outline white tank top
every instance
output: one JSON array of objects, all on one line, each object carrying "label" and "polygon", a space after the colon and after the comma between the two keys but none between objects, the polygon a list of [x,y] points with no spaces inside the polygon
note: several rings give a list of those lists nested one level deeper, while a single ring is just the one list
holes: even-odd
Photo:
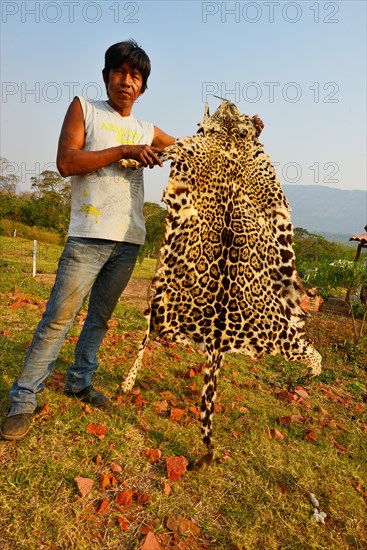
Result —
[{"label": "white tank top", "polygon": [[[95,238],[129,242],[135,244],[143,244],[145,236],[145,225],[143,215],[144,194],[143,175],[143,168],[133,170],[126,168],[120,168],[117,162],[86,175],[75,176],[71,177],[72,200],[70,222],[68,236]],[[152,123],[141,121],[132,116],[123,117],[117,112],[105,101],[97,101],[91,102],[82,97],[78,97],[84,114],[85,126],[85,142],[82,150],[97,151],[123,144],[135,145],[142,144],[151,145],[154,135],[154,127]]]}]

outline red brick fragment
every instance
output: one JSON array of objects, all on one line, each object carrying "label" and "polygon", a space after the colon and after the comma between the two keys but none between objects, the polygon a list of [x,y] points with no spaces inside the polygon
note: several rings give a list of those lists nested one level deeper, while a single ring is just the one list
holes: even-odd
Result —
[{"label": "red brick fragment", "polygon": [[131,505],[131,501],[134,494],[134,491],[130,490],[126,490],[121,492],[115,497],[115,502],[119,504],[127,507]]},{"label": "red brick fragment", "polygon": [[141,550],[164,550],[157,540],[153,532],[151,530],[147,535],[140,549]]},{"label": "red brick fragment", "polygon": [[109,503],[109,501],[107,500],[102,500],[99,505],[98,509],[98,513],[100,513],[104,515],[106,514]]},{"label": "red brick fragment", "polygon": [[82,497],[84,497],[88,495],[91,491],[93,486],[93,480],[89,478],[77,477],[74,480]]},{"label": "red brick fragment", "polygon": [[182,418],[185,413],[185,410],[183,409],[173,408],[175,409],[171,409],[170,414],[170,420],[173,420],[179,422]]},{"label": "red brick fragment", "polygon": [[127,531],[129,526],[129,522],[122,516],[118,516],[116,519],[118,525],[121,531]]},{"label": "red brick fragment", "polygon": [[166,464],[167,474],[168,478],[172,481],[179,481],[186,470],[188,464],[188,460],[183,456],[176,456],[174,457],[166,457]]},{"label": "red brick fragment", "polygon": [[317,438],[316,434],[314,432],[310,431],[309,431],[305,433],[303,437],[308,441],[311,443],[313,443]]},{"label": "red brick fragment", "polygon": [[143,451],[142,451],[141,455],[146,457],[147,458],[153,463],[157,462],[162,456],[162,452],[158,449],[156,448],[152,448],[154,449],[146,449]]}]

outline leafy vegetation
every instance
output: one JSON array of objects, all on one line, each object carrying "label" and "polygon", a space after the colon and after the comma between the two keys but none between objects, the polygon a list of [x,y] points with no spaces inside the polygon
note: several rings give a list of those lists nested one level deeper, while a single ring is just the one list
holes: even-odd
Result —
[{"label": "leafy vegetation", "polygon": [[[33,238],[26,234],[25,226],[38,227],[43,230],[59,235],[61,243],[65,240],[67,233],[71,198],[70,178],[64,178],[57,172],[49,170],[44,171],[37,176],[31,178],[31,191],[16,194],[16,188],[18,181],[17,177],[11,174],[6,176],[8,160],[1,158],[0,187],[1,202],[0,207],[0,234],[11,236],[16,228],[18,236]],[[321,262],[342,259],[352,259],[354,250],[349,246],[334,242],[330,242],[320,235],[313,234],[302,228],[295,228],[295,249],[298,270],[301,274],[310,267],[317,267]],[[145,243],[141,249],[139,258],[140,262],[146,257],[153,257],[157,258],[164,233],[165,209],[155,203],[146,202],[144,206],[144,215],[147,231],[147,235]]]},{"label": "leafy vegetation", "polygon": [[352,260],[355,254],[355,250],[347,245],[335,242],[330,242],[320,235],[314,234],[300,227],[294,229],[294,247],[298,272],[304,274],[311,267],[315,268],[323,263],[341,260]]},{"label": "leafy vegetation", "polygon": [[15,194],[15,189],[7,184],[8,176],[1,175],[0,180],[0,189],[2,197],[0,211],[0,217],[6,219],[24,224],[30,226],[38,226],[54,232],[61,236],[65,236],[68,227],[70,206],[71,202],[71,190],[69,180],[61,177],[57,172],[47,170],[42,172],[39,176],[31,178],[31,192],[24,192],[19,195]]},{"label": "leafy vegetation", "polygon": [[140,251],[139,256],[140,263],[146,257],[158,258],[159,252],[163,239],[166,211],[160,206],[154,203],[146,202],[144,205],[144,216],[147,234],[145,242]]},{"label": "leafy vegetation", "polygon": [[[69,178],[64,178],[57,172],[47,170],[35,177],[31,177],[31,191],[16,194],[17,177],[13,175],[6,176],[7,159],[1,159],[0,186],[0,235],[11,236],[15,234],[20,237],[48,242],[57,242],[61,244],[65,241],[69,223],[69,216],[71,201],[71,188]],[[146,257],[157,257],[163,237],[165,214],[165,210],[157,204],[148,202],[144,204],[144,215],[147,231],[146,243],[141,248],[139,259],[141,261]]]},{"label": "leafy vegetation", "polygon": [[[364,260],[360,260],[356,261],[350,261],[340,260],[332,263],[322,264],[312,277],[311,282],[316,285],[320,294],[325,297],[329,297],[339,293],[341,291],[345,295],[345,299],[349,306],[353,323],[355,344],[362,337],[367,311],[367,269]],[[359,330],[358,331],[355,319],[357,315],[363,319]]]}]

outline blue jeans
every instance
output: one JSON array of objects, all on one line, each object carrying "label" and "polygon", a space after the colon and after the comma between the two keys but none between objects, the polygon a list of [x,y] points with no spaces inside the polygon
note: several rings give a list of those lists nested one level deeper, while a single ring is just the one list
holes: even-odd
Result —
[{"label": "blue jeans", "polygon": [[8,416],[24,413],[33,413],[37,405],[36,393],[43,390],[42,382],[53,371],[58,354],[67,334],[89,293],[90,297],[87,315],[75,349],[75,360],[67,372],[65,390],[73,392],[78,392],[91,384],[92,375],[98,366],[97,353],[108,328],[108,323],[120,296],[131,276],[139,251],[139,245],[123,242],[73,237],[69,237],[59,262],[55,283],[42,318],[37,327],[30,347],[27,352],[24,367],[19,377],[13,384],[10,392],[11,404]]}]

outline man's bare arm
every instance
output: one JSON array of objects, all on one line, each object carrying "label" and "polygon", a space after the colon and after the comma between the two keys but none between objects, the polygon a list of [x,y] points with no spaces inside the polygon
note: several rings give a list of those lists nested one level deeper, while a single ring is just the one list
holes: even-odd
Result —
[{"label": "man's bare arm", "polygon": [[154,127],[154,137],[152,142],[152,146],[162,148],[164,148],[175,143],[176,139],[162,131],[159,127]]},{"label": "man's bare arm", "polygon": [[257,134],[258,138],[259,137],[264,127],[264,123],[263,122],[257,114],[252,117],[253,123],[255,127]]},{"label": "man's bare arm", "polygon": [[79,100],[75,98],[70,105],[66,114],[60,135],[57,156],[57,167],[60,173],[64,177],[75,175],[82,175],[90,173],[115,162],[123,158],[135,159],[144,166],[163,165],[155,153],[159,152],[160,148],[156,146],[140,145],[122,145],[98,151],[83,151],[85,137],[84,118],[82,108]]}]

